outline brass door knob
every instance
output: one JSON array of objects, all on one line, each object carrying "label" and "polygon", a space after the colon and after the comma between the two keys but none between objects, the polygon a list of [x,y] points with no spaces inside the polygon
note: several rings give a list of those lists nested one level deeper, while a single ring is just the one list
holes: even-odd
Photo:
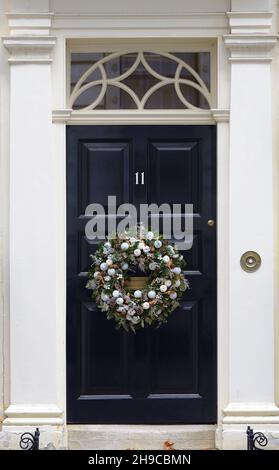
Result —
[{"label": "brass door knob", "polygon": [[215,224],[215,220],[211,219],[210,218],[207,222],[207,224],[209,227],[213,227]]}]

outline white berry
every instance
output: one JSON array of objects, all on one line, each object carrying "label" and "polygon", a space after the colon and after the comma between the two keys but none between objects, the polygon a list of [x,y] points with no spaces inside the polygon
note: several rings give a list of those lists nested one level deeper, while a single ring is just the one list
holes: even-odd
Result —
[{"label": "white berry", "polygon": [[129,248],[129,244],[127,242],[123,242],[121,245],[121,250],[125,251]]},{"label": "white berry", "polygon": [[156,296],[156,292],[153,290],[152,290],[148,292],[148,296],[150,299],[154,299]]},{"label": "white berry", "polygon": [[180,274],[181,272],[181,268],[179,267],[175,267],[175,269],[174,267],[172,271],[176,274]]}]

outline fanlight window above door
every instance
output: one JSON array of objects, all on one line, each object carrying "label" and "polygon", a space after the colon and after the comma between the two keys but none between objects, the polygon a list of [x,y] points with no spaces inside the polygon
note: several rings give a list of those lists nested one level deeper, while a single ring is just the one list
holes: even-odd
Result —
[{"label": "fanlight window above door", "polygon": [[116,109],[121,110],[184,109],[197,110],[210,109],[212,105],[211,87],[210,52],[150,52],[141,51],[137,52],[71,52],[71,87],[69,105],[74,110],[90,111],[99,110],[109,110]]}]

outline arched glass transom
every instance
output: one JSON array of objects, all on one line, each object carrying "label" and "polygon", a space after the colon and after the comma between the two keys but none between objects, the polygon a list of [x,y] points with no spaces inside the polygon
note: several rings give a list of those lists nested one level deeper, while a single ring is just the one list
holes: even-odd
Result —
[{"label": "arched glass transom", "polygon": [[188,52],[126,51],[124,52],[72,52],[71,57],[71,89],[69,105],[72,109],[86,111],[120,109],[127,110],[132,109],[141,111],[149,109],[186,109],[195,110],[210,109],[212,105],[210,75],[210,52]]}]

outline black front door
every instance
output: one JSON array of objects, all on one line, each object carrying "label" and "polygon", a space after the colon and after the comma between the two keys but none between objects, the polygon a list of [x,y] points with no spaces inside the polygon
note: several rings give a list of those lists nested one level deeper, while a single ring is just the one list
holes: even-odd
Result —
[{"label": "black front door", "polygon": [[[119,424],[160,423],[164,424],[185,423],[215,423],[217,404],[217,379],[216,270],[216,224],[210,226],[207,221],[216,217],[216,135],[214,126],[145,126],[72,126],[67,128],[67,405],[68,423],[112,423]],[[169,322],[158,329],[146,329],[135,334],[115,330],[115,322],[107,320],[105,314],[98,310],[85,287],[90,254],[94,252],[99,242],[87,242],[84,231],[87,220],[84,216],[86,206],[92,203],[106,204],[108,195],[116,195],[118,204],[126,202],[137,204],[141,202],[156,203],[192,203],[194,207],[194,241],[192,249],[184,253],[187,263],[186,275],[191,285],[180,305],[169,318]],[[140,179],[144,172],[144,182]]]}]

